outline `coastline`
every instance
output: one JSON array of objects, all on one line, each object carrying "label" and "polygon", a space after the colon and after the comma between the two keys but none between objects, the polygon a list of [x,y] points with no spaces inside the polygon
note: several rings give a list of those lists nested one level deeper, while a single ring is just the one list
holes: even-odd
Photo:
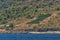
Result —
[{"label": "coastline", "polygon": [[[30,32],[9,32],[9,33],[11,33],[11,34],[60,34],[60,31],[34,32],[33,31],[30,31]],[[8,32],[7,33],[8,33]]]},{"label": "coastline", "polygon": [[49,31],[45,32],[29,32],[27,33],[34,34],[60,34],[60,31]]},{"label": "coastline", "polygon": [[31,31],[27,32],[29,31],[24,31],[20,32],[0,32],[0,35],[2,33],[3,34],[7,33],[8,34],[60,34],[60,31],[51,31],[43,32]]}]

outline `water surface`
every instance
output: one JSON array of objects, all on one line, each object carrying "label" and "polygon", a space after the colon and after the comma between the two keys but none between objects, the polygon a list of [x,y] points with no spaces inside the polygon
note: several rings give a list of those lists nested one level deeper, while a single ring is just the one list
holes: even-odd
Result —
[{"label": "water surface", "polygon": [[0,34],[0,40],[60,40],[60,34]]}]

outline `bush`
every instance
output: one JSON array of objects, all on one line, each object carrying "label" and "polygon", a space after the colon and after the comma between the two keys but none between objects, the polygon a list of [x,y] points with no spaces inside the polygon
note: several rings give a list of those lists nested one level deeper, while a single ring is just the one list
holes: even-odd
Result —
[{"label": "bush", "polygon": [[8,30],[13,30],[14,28],[14,24],[12,23],[10,23],[9,26],[5,25],[5,29]]},{"label": "bush", "polygon": [[52,15],[50,14],[42,14],[38,16],[37,19],[27,23],[28,24],[35,24],[40,22],[38,21],[41,21],[50,16]]},{"label": "bush", "polygon": [[56,10],[59,11],[60,9],[60,7],[57,7]]},{"label": "bush", "polygon": [[1,18],[0,23],[2,24],[6,24],[7,22],[7,20],[2,20]]}]

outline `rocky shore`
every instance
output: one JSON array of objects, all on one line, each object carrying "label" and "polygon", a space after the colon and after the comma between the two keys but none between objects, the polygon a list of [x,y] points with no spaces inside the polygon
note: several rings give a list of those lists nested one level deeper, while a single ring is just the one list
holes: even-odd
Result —
[{"label": "rocky shore", "polygon": [[60,34],[60,31],[50,31],[46,32],[29,32],[27,33],[34,34]]},{"label": "rocky shore", "polygon": [[60,31],[53,31],[41,32],[35,32],[31,31],[33,32],[0,32],[1,33],[9,33],[16,34],[14,33],[19,34],[60,34]]}]

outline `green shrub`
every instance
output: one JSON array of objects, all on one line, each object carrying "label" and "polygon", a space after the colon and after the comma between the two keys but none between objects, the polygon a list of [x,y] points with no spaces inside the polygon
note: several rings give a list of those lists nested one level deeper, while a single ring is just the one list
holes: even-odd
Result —
[{"label": "green shrub", "polygon": [[10,26],[5,25],[5,29],[8,30],[13,30],[14,28],[14,24],[12,23],[10,24],[8,25]]},{"label": "green shrub", "polygon": [[60,9],[60,7],[58,7],[55,9],[59,11]]},{"label": "green shrub", "polygon": [[38,16],[37,19],[27,23],[28,24],[32,24],[39,23],[39,21],[41,21],[50,16],[52,15],[50,14],[42,14]]}]

